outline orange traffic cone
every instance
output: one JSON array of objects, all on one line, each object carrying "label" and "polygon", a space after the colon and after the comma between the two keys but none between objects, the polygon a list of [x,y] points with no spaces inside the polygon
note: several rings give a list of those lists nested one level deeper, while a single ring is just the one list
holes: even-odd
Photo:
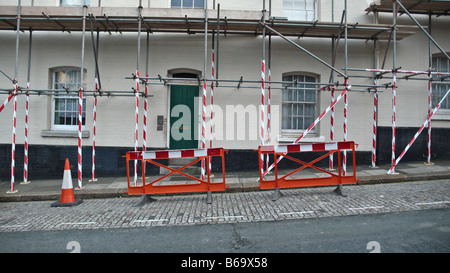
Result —
[{"label": "orange traffic cone", "polygon": [[75,200],[73,189],[71,173],[70,168],[69,160],[70,159],[66,158],[65,163],[64,173],[63,177],[62,190],[61,194],[60,201],[52,203],[51,206],[54,207],[63,207],[74,206],[78,205],[83,202],[81,199],[77,200]]}]

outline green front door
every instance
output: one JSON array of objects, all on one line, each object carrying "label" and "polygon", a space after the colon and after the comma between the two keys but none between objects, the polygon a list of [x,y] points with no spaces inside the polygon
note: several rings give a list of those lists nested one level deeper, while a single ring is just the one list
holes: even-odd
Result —
[{"label": "green front door", "polygon": [[195,105],[199,95],[199,90],[198,86],[172,85],[170,92],[170,129],[169,127],[170,140],[169,149],[185,149],[198,148],[197,128],[195,120],[198,115]]}]

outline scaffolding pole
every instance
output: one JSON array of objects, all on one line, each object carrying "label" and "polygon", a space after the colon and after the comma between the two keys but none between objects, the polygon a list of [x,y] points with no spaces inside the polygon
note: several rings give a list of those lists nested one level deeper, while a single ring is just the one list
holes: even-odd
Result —
[{"label": "scaffolding pole", "polygon": [[[98,65],[98,59],[99,37],[99,33],[97,30],[97,40],[95,44],[93,29],[93,23],[92,14],[89,14],[90,22],[90,27],[91,37],[93,49],[95,65],[94,80],[94,85],[95,91],[100,93],[101,86],[100,81],[100,75]],[[94,93],[93,114],[93,128],[92,151],[92,166],[90,183],[99,180],[95,176],[95,169],[96,163],[95,165],[96,149],[96,131],[97,109],[97,104],[98,100],[97,97],[97,93]]]},{"label": "scaffolding pole", "polygon": [[[139,109],[139,103],[140,73],[139,68],[140,70],[140,53],[141,47],[140,49],[141,35],[141,26],[142,20],[141,16],[142,10],[142,0],[139,0],[138,15],[138,24],[137,47],[137,62],[135,78],[135,84],[136,82],[135,89],[135,136],[134,149],[136,153],[138,150],[138,129]],[[137,169],[138,161],[134,159],[134,186],[137,186],[137,182],[138,178]]]},{"label": "scaffolding pole", "polygon": [[[213,121],[214,115],[213,111],[214,101],[214,83],[213,81],[211,85],[210,96],[210,134],[209,136],[210,140],[209,147],[212,148],[213,146]],[[212,38],[211,59],[211,78],[214,79],[215,77],[215,53],[214,38],[215,34],[213,30]],[[209,163],[209,170],[212,171],[212,157],[210,157],[208,161]]]},{"label": "scaffolding pole", "polygon": [[[397,87],[396,83],[397,81],[396,76],[397,72],[396,61],[396,27],[397,11],[396,2],[393,2],[393,28],[392,32],[393,36],[393,63],[392,76],[393,80],[392,95],[392,128],[391,151],[391,162],[394,166],[396,157],[395,153],[396,139],[396,93]],[[391,173],[395,174],[395,170]]]},{"label": "scaffolding pole", "polygon": [[15,60],[15,69],[13,83],[13,91],[14,100],[13,113],[13,128],[12,132],[11,159],[11,189],[6,193],[17,193],[17,191],[14,187],[15,179],[15,155],[16,133],[16,121],[17,105],[18,83],[18,65],[19,43],[20,39],[19,38],[21,15],[21,0],[18,0],[17,15],[16,43]]},{"label": "scaffolding pole", "polygon": [[82,119],[83,97],[83,92],[84,88],[83,85],[85,81],[84,73],[85,41],[86,19],[86,15],[87,9],[86,0],[84,0],[83,11],[83,22],[82,39],[81,62],[81,82],[79,91],[78,106],[78,189],[83,189],[82,178]]},{"label": "scaffolding pole", "polygon": [[[148,111],[148,81],[146,78],[144,81],[144,107],[143,128],[143,151],[145,152],[147,149],[147,141],[148,133],[147,129]],[[147,78],[148,76],[149,54],[149,31],[147,31],[146,36],[146,59],[145,72]],[[144,160],[143,165],[143,174],[145,174],[145,169],[146,163]]]},{"label": "scaffolding pole", "polygon": [[[207,83],[205,79],[203,81],[202,111],[202,149],[206,149],[206,103],[207,87]],[[203,72],[204,78],[206,78],[207,64],[207,56],[208,34],[208,1],[205,1],[204,13],[205,17],[204,41],[204,67]],[[204,158],[201,162],[201,180],[205,180],[205,171],[207,167],[206,164],[206,159]],[[210,190],[210,185],[208,182],[207,200],[207,204],[212,204],[212,193]],[[209,164],[208,165],[208,178],[210,174]]]},{"label": "scaffolding pole", "polygon": [[[265,0],[263,0],[262,19],[261,19],[263,27],[262,34],[262,48],[261,71],[261,92],[260,115],[260,136],[259,134],[260,141],[260,145],[263,146],[265,145],[265,113],[264,109],[265,105],[265,29]],[[265,155],[261,154],[260,157],[261,162],[263,162],[260,166],[261,166],[261,173],[263,173],[264,172],[264,156]]]},{"label": "scaffolding pole", "polygon": [[[376,168],[376,160],[377,138],[377,119],[378,93],[376,88],[373,94],[373,128],[372,145],[371,168]],[[378,67],[377,48],[377,39],[374,39],[374,55],[373,53],[374,61],[374,67]],[[374,78],[374,86],[378,86],[378,79],[375,75]]]},{"label": "scaffolding pole", "polygon": [[[344,50],[344,70],[346,75],[348,74],[348,69],[347,71],[348,65],[348,20],[347,22],[348,17],[347,0],[345,0],[344,6],[345,14],[344,42],[345,43]],[[347,141],[347,133],[348,121],[347,117],[348,107],[348,93],[345,93],[344,98],[344,114],[343,135],[343,141]],[[345,149],[343,152],[343,162],[342,160],[343,168],[343,175],[345,176],[347,172],[347,152]],[[337,189],[339,189],[341,193],[342,192],[342,188],[341,190],[342,185],[339,185]],[[347,83],[348,77],[346,77],[344,85],[347,86]]]},{"label": "scaffolding pole", "polygon": [[30,81],[31,67],[30,69],[31,61],[32,37],[32,30],[30,30],[29,42],[28,55],[27,81],[26,103],[25,112],[25,120],[24,141],[24,161],[23,178],[23,182],[20,183],[23,184],[29,184],[30,182],[28,179],[28,138],[29,122],[28,124],[29,118],[29,95]]},{"label": "scaffolding pole", "polygon": [[[428,165],[432,165],[431,158],[431,140],[432,126],[431,119],[428,123],[428,128],[427,149],[427,160],[426,164]],[[430,115],[432,111],[432,77],[430,73],[428,75],[429,80],[428,81],[428,115]],[[429,38],[428,45],[428,49],[429,67],[429,71],[431,71],[432,67],[432,60],[431,45],[431,41]],[[431,37],[431,13],[428,18],[428,33]]]}]

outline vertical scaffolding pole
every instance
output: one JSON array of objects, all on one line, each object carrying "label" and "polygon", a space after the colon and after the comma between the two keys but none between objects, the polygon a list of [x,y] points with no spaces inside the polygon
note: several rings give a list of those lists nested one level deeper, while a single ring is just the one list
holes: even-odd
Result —
[{"label": "vertical scaffolding pole", "polygon": [[[330,141],[333,142],[334,140],[334,106],[331,110],[330,123]],[[334,57],[336,49],[334,44],[335,42],[335,38],[333,37],[331,41],[332,43],[332,63],[334,67]],[[333,156],[333,152],[329,157],[329,170],[334,170]],[[331,104],[334,102],[335,98],[335,93],[334,83],[331,87]],[[331,82],[335,83],[334,82],[334,74],[331,70],[330,81]]]},{"label": "vertical scaffolding pole", "polygon": [[[271,140],[271,35],[269,32],[269,39],[268,68],[268,77],[269,81],[268,86],[268,91],[267,110],[267,143],[270,144]],[[269,167],[269,154],[267,154],[266,157],[266,169],[270,168]]]},{"label": "vertical scaffolding pole", "polygon": [[[94,95],[93,114],[93,133],[92,152],[92,176],[90,181],[94,182],[98,180],[95,177],[95,158],[96,132],[96,128],[97,110],[97,96],[95,92]],[[98,87],[97,86],[97,81],[96,84],[96,91]]]},{"label": "vertical scaffolding pole", "polygon": [[86,18],[86,13],[87,9],[86,0],[84,0],[83,10],[82,33],[82,42],[81,65],[81,82],[79,92],[79,96],[78,101],[79,103],[78,108],[78,189],[83,189],[82,182],[82,119],[83,97],[83,91],[84,87],[83,86],[85,80],[84,75],[84,66],[85,40]]},{"label": "vertical scaffolding pole", "polygon": [[[99,31],[97,31],[97,41],[95,42],[94,34],[93,29],[92,14],[90,14],[90,23],[91,37],[93,48],[94,57],[95,63],[94,82],[95,86],[95,92],[99,92],[101,88],[99,71],[98,66],[98,59],[99,37]],[[98,100],[97,97],[97,93],[94,93],[93,114],[93,129],[92,152],[92,167],[91,178],[89,181],[93,182],[99,180],[95,178],[95,159],[96,153],[95,155],[96,149],[96,130],[97,108],[97,104]]]},{"label": "vertical scaffolding pole", "polygon": [[[262,36],[262,50],[261,73],[261,92],[260,115],[260,144],[262,147],[265,143],[265,132],[264,128],[265,122],[265,113],[264,109],[265,105],[265,0],[263,0],[262,21],[263,25]],[[259,165],[261,166],[261,173],[265,172],[264,171],[264,157],[261,153],[261,157],[260,159],[263,164]]]},{"label": "vertical scaffolding pole", "polygon": [[17,105],[18,83],[18,65],[19,43],[20,22],[21,8],[21,0],[18,0],[17,17],[16,41],[15,62],[15,70],[13,82],[13,94],[14,98],[13,115],[13,120],[12,141],[11,164],[11,189],[6,193],[15,193],[18,191],[14,189],[15,178],[15,154],[16,132],[15,134],[16,128],[16,121]]},{"label": "vertical scaffolding pole", "polygon": [[[201,145],[202,149],[206,149],[206,140],[205,136],[206,130],[206,93],[207,85],[206,80],[207,58],[207,40],[208,22],[207,1],[205,1],[205,19],[204,40],[204,61],[203,78],[202,107],[202,119],[201,123],[202,127],[202,137],[201,139],[202,143]],[[201,162],[201,179],[204,180],[205,178],[205,168],[206,168],[205,164],[206,162],[204,158]]]},{"label": "vertical scaffolding pole", "polygon": [[[210,112],[211,110],[210,117],[210,148],[214,147],[213,146],[213,121],[214,115],[213,111],[214,99],[213,101],[214,95],[214,81],[212,81],[211,85],[210,98]],[[214,74],[215,68],[215,57],[214,42],[214,38],[215,34],[213,30],[212,39],[211,62],[211,76],[212,80],[216,79],[215,78],[215,72]],[[208,161],[209,161],[209,169],[211,172],[212,168],[212,157],[210,157]]]},{"label": "vertical scaffolding pole", "polygon": [[[137,153],[138,149],[138,129],[139,107],[139,84],[140,78],[139,74],[140,64],[140,49],[141,21],[142,0],[139,0],[138,15],[138,25],[137,46],[137,64],[135,78],[135,103],[136,101],[135,110],[135,150]],[[134,163],[134,184],[136,187],[138,178],[137,175],[137,160],[135,160]]]},{"label": "vertical scaffolding pole", "polygon": [[[396,63],[396,24],[397,10],[397,6],[395,1],[393,1],[393,31],[392,29],[393,37],[393,74],[392,101],[392,143],[391,162],[394,167],[395,165],[395,155],[396,135],[396,91],[397,87],[396,84],[397,80],[396,76],[397,72]],[[395,170],[393,168],[393,174],[395,174]]]},{"label": "vertical scaffolding pole", "polygon": [[[220,28],[220,3],[218,3],[217,6],[217,43],[215,61],[215,67],[216,79],[218,79],[219,73],[219,52]],[[218,83],[219,82],[216,82],[216,87]]]},{"label": "vertical scaffolding pole", "polygon": [[28,89],[30,88],[30,69],[31,59],[32,37],[32,30],[30,30],[29,44],[28,55],[28,59],[27,80],[27,87],[26,98],[25,119],[24,144],[24,165],[23,178],[23,182],[20,183],[22,184],[29,184],[28,177],[28,132],[29,126],[28,128],[29,112],[29,93]]},{"label": "vertical scaffolding pole", "polygon": [[[373,127],[372,148],[372,163],[371,167],[376,169],[376,147],[377,127],[377,114],[378,94],[376,89],[373,95],[374,106],[373,109]],[[377,41],[375,38],[374,43],[374,67],[377,68],[377,53],[376,55],[377,49]],[[375,75],[374,81],[374,82],[375,87],[378,83],[378,78]],[[373,74],[376,75],[376,72]]]},{"label": "vertical scaffolding pole", "polygon": [[[430,115],[432,111],[432,78],[431,74],[432,64],[431,43],[431,39],[429,39],[428,46],[429,67],[429,71],[428,78],[429,78],[428,85],[428,115]],[[427,160],[426,164],[428,165],[432,165],[431,158],[431,132],[432,130],[431,119],[428,123],[428,128],[427,149]],[[429,16],[428,30],[428,34],[431,35],[431,13]]]},{"label": "vertical scaffolding pole", "polygon": [[[144,115],[143,120],[144,118],[143,131],[143,151],[147,151],[147,128],[148,108],[148,79],[149,75],[148,72],[149,52],[149,31],[147,31],[146,42],[146,64],[145,71],[146,77],[145,84],[145,88],[144,93],[145,91],[144,100]],[[144,167],[145,165],[145,160],[144,162]]]},{"label": "vertical scaffolding pole", "polygon": [[[268,86],[268,90],[267,111],[267,143],[270,144],[271,140],[271,33],[269,33],[269,46],[268,51],[269,49],[268,56],[268,77],[269,81]],[[267,154],[266,157],[266,171],[269,167],[269,154]],[[271,6],[272,2],[273,1],[269,0],[269,18],[271,18]]]},{"label": "vertical scaffolding pole", "polygon": [[[344,28],[345,34],[345,48],[344,55],[345,53],[344,59],[345,57],[344,64],[345,73],[347,76],[348,58],[348,17],[347,0],[345,0],[345,30]],[[344,97],[344,123],[343,128],[344,130],[343,141],[347,141],[347,126],[348,122],[347,122],[348,100],[348,93],[346,93]],[[347,153],[345,150],[343,153],[343,174],[345,177],[346,173],[347,157]],[[347,78],[345,78],[345,87],[347,90]]]},{"label": "vertical scaffolding pole", "polygon": [[[202,149],[206,149],[206,136],[205,138],[206,130],[206,101],[207,85],[206,81],[207,59],[207,55],[208,33],[208,1],[205,1],[205,18],[204,41],[204,59],[203,80],[203,84],[202,107]],[[201,180],[205,180],[206,159],[202,159],[201,164]],[[207,204],[212,204],[212,195],[211,191],[207,191]],[[208,169],[208,176],[210,173],[210,169]],[[208,177],[208,188],[209,186],[209,176]],[[208,165],[209,168],[209,162]]]}]

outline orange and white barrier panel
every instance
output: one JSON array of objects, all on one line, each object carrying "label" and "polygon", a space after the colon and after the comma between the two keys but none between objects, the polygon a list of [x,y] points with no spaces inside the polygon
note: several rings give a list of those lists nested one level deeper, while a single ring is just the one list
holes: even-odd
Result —
[{"label": "orange and white barrier panel", "polygon": [[[274,179],[265,178],[260,168],[260,189],[271,189],[288,188],[333,185],[353,184],[357,183],[356,175],[355,150],[355,143],[352,141],[344,141],[342,142],[320,143],[296,144],[273,146],[260,146],[258,150],[259,158],[265,154],[273,154],[274,160]],[[313,165],[336,152],[338,156],[338,172],[334,173]],[[283,157],[303,165],[298,168],[284,175],[280,175],[278,169],[278,165],[277,158]],[[343,174],[342,170],[341,155],[340,151],[348,151],[352,151],[353,157],[353,173],[350,175]],[[305,152],[326,152],[309,163],[303,161],[288,155],[290,153],[302,153]],[[317,176],[312,177],[292,178],[291,176],[308,167],[327,174],[318,178]],[[260,160],[260,167],[264,163]]]},{"label": "orange and white barrier panel", "polygon": [[[225,175],[224,148],[210,148],[208,149],[196,149],[176,150],[127,152],[126,156],[127,164],[128,190],[128,195],[160,194],[167,193],[205,192],[220,191],[225,191]],[[141,160],[142,164],[142,174],[143,180],[142,185],[131,185],[130,180],[129,161]],[[146,182],[145,171],[145,163],[149,163],[165,169],[169,171],[169,173],[155,179],[150,182]],[[211,173],[209,161],[212,160],[212,157],[220,157],[222,161],[222,180],[217,182],[212,183],[210,179]],[[206,160],[207,172],[205,176],[198,178],[182,171],[202,160]],[[176,169],[158,162],[159,159],[170,159],[172,158],[192,158],[192,161],[185,165]],[[188,184],[170,184],[164,183],[157,185],[157,183],[174,174],[178,174],[184,176],[187,180],[191,180],[196,183]]]}]

